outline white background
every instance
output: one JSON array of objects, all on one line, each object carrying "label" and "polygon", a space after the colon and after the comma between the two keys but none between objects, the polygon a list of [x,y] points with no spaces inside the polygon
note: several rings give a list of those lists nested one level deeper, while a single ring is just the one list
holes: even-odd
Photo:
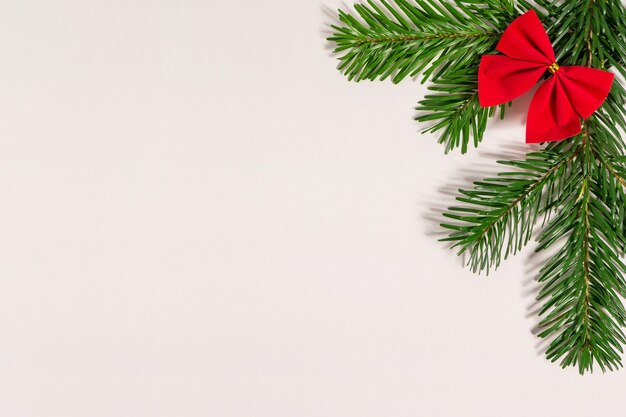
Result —
[{"label": "white background", "polygon": [[574,368],[563,370],[547,361],[534,333],[537,260],[528,248],[487,278],[474,275],[440,242],[439,211],[454,200],[450,191],[494,170],[495,160],[524,153],[524,115],[529,97],[519,100],[507,122],[493,122],[484,146],[465,155],[444,155],[436,136],[420,135],[413,108],[425,91],[416,81],[351,84],[340,74],[325,38],[341,1],[145,0],[86,1],[80,0],[1,2],[0,13],[0,408],[0,415],[9,417],[184,416],[247,417],[448,416],[623,416],[625,412],[626,371],[580,377]]}]

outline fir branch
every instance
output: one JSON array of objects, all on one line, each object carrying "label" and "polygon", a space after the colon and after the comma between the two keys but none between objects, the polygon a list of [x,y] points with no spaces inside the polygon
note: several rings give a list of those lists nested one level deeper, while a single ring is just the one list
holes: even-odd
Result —
[{"label": "fir branch", "polygon": [[439,143],[445,144],[445,153],[460,147],[462,153],[466,153],[471,142],[476,148],[484,136],[487,125],[488,119],[496,115],[499,107],[500,118],[504,118],[506,105],[485,108],[480,106],[478,98],[477,64],[473,68],[449,73],[434,81],[427,89],[438,94],[426,95],[416,108],[418,112],[424,113],[415,118],[420,123],[429,122],[433,124],[422,131],[426,133],[434,133],[440,131]]},{"label": "fir branch", "polygon": [[[329,40],[337,44],[336,52],[341,53],[339,69],[347,75],[350,80],[370,80],[391,78],[396,84],[408,76],[413,77],[421,73],[424,81],[430,77],[434,84],[428,88],[438,94],[428,96],[418,104],[417,110],[426,113],[416,117],[419,122],[434,122],[425,132],[441,131],[439,142],[445,144],[446,153],[458,147],[465,154],[472,142],[475,148],[482,141],[488,119],[497,113],[496,108],[481,108],[477,95],[477,69],[479,60],[482,55],[493,52],[501,34],[518,13],[532,7],[525,1],[520,1],[516,9],[513,0],[487,0],[480,2],[473,0],[395,0],[376,2],[370,0],[365,4],[355,4],[356,16],[339,10],[339,17],[345,26],[333,26],[336,32]],[[501,106],[501,117],[506,106]]]},{"label": "fir branch", "polygon": [[486,0],[481,8],[473,0],[456,0],[453,5],[445,0],[395,0],[375,2],[368,0],[367,4],[355,4],[356,16],[340,10],[339,17],[344,26],[332,26],[336,33],[328,39],[337,45],[335,51],[341,53],[339,69],[345,73],[351,81],[370,80],[391,78],[396,84],[408,76],[413,77],[422,72],[424,81],[431,76],[434,80],[447,72],[468,67],[481,55],[492,51],[502,32],[515,15],[515,9],[512,0]]},{"label": "fir branch", "polygon": [[548,30],[552,38],[554,48],[557,53],[557,61],[566,65],[583,65],[601,69],[615,68],[624,76],[626,76],[626,69],[624,65],[624,57],[626,57],[626,10],[620,0],[579,0],[552,2],[554,19],[549,26]]},{"label": "fir branch", "polygon": [[540,324],[543,329],[539,337],[555,336],[546,353],[547,357],[553,361],[560,360],[562,366],[578,365],[580,373],[593,370],[594,361],[603,371],[621,368],[622,344],[626,342],[622,328],[626,323],[626,313],[619,296],[626,294],[626,282],[623,277],[626,267],[620,259],[620,248],[625,240],[620,228],[613,227],[614,213],[611,207],[605,202],[603,184],[608,171],[595,158],[590,127],[586,125],[584,130],[581,151],[577,157],[580,192],[563,195],[558,214],[540,235],[538,251],[546,250],[565,237],[565,242],[554,257],[541,269],[538,281],[544,284],[538,298],[546,303],[539,314],[544,317]]},{"label": "fir branch", "polygon": [[469,253],[468,263],[473,272],[487,271],[498,267],[502,259],[520,250],[530,239],[538,217],[554,205],[554,199],[565,192],[571,184],[566,181],[572,162],[580,148],[564,147],[561,152],[551,152],[545,151],[528,154],[524,161],[500,161],[498,163],[516,168],[516,171],[499,173],[496,178],[488,178],[476,183],[474,190],[460,190],[461,196],[456,199],[464,205],[450,208],[443,216],[454,221],[454,223],[445,223],[441,226],[454,231],[442,241],[456,242],[453,247],[459,248],[459,255]]},{"label": "fir branch", "polygon": [[504,163],[518,169],[475,183],[474,191],[461,191],[462,197],[457,198],[464,206],[451,208],[443,215],[456,222],[441,225],[453,231],[446,240],[454,242],[460,253],[468,253],[470,269],[480,272],[498,267],[502,259],[519,250],[529,241],[538,219],[556,210],[556,215],[540,235],[537,251],[544,251],[566,239],[558,252],[540,271],[539,281],[544,284],[538,299],[545,302],[542,310],[541,337],[555,336],[546,354],[551,361],[560,360],[562,366],[577,365],[581,373],[593,369],[594,361],[604,371],[621,367],[622,344],[626,342],[621,327],[626,324],[626,313],[619,297],[626,295],[626,283],[623,278],[626,268],[620,258],[626,243],[626,158],[607,159],[596,146],[606,142],[595,138],[611,136],[599,119],[604,113],[600,112],[585,124],[583,133],[569,142],[554,144],[551,149],[529,154],[525,160]]}]

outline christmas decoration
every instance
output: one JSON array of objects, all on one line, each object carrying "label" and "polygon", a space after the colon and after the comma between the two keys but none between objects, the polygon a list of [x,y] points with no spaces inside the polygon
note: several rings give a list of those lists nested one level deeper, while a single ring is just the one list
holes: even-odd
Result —
[{"label": "christmas decoration", "polygon": [[547,71],[552,75],[537,91],[530,105],[527,126],[527,143],[536,143],[562,140],[581,133],[580,117],[587,119],[598,109],[608,96],[614,76],[612,73],[581,66],[560,67],[555,61],[555,55],[547,35],[535,12],[531,10],[515,20],[504,32],[496,48],[502,55],[485,55],[481,60],[478,77],[479,82],[478,93],[481,106],[486,107],[503,104],[511,101],[529,90]]},{"label": "christmas decoration", "polygon": [[602,371],[620,369],[625,338],[626,310],[621,300],[626,294],[626,266],[622,260],[626,246],[626,163],[624,133],[626,126],[626,92],[619,78],[613,81],[613,73],[626,77],[626,14],[621,0],[519,0],[371,0],[366,4],[354,4],[355,14],[339,11],[340,25],[333,26],[335,33],[329,40],[335,43],[340,62],[339,68],[351,81],[391,79],[394,83],[419,75],[423,82],[430,80],[429,93],[419,104],[417,121],[429,124],[424,132],[437,132],[446,152],[458,149],[464,154],[481,143],[490,117],[505,117],[507,102],[529,90],[539,79],[545,78],[531,102],[527,125],[527,142],[547,142],[541,150],[528,153],[523,160],[498,162],[505,168],[499,175],[476,182],[473,189],[459,191],[458,204],[444,213],[449,243],[467,258],[470,270],[487,273],[528,244],[540,224],[535,251],[550,251],[551,255],[539,273],[538,281],[543,285],[537,298],[542,304],[539,336],[551,340],[545,355],[562,366],[577,366],[581,374],[598,366]]}]

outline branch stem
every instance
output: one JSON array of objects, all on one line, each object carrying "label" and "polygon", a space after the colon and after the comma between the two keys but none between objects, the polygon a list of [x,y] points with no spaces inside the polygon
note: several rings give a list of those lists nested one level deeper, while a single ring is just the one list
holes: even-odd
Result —
[{"label": "branch stem", "polygon": [[439,39],[466,38],[466,39],[473,38],[480,38],[482,37],[487,38],[501,35],[501,33],[495,32],[479,32],[475,33],[452,33],[430,34],[429,35],[423,34],[393,37],[369,38],[357,38],[357,47],[366,44],[374,44],[386,42],[404,42],[428,40]]}]

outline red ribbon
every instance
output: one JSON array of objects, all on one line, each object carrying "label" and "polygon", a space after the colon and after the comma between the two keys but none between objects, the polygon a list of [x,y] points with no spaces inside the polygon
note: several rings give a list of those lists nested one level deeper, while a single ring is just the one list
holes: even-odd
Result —
[{"label": "red ribbon", "polygon": [[535,143],[562,140],[576,135],[581,132],[581,118],[586,119],[592,115],[607,98],[614,78],[612,73],[582,66],[566,66],[560,67],[556,64],[554,51],[547,34],[535,12],[531,10],[513,21],[503,34],[496,48],[502,55],[484,55],[479,66],[479,99],[481,106],[485,107],[498,105],[511,101],[529,90],[549,71],[552,75],[539,87],[531,101],[527,122],[526,143]]}]

